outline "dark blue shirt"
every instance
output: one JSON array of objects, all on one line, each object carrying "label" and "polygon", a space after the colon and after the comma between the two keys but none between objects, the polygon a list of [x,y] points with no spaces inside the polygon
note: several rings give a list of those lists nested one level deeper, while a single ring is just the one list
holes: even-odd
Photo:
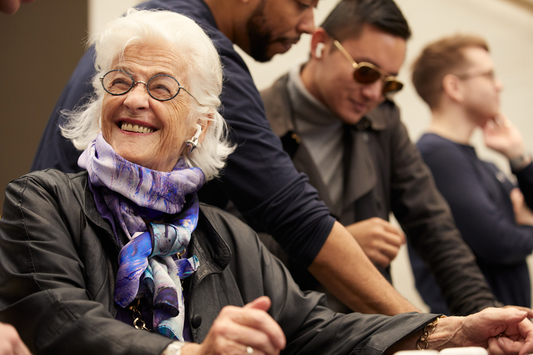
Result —
[{"label": "dark blue shirt", "polygon": [[[331,231],[334,221],[324,203],[318,200],[317,192],[308,182],[306,175],[297,172],[290,158],[283,150],[279,139],[271,130],[265,115],[263,104],[245,62],[233,48],[233,44],[218,28],[208,6],[201,0],[152,0],[139,6],[148,9],[163,9],[187,15],[198,23],[212,39],[220,55],[224,71],[224,81],[221,113],[230,126],[230,139],[239,146],[230,157],[220,178],[212,181],[202,188],[199,193],[201,201],[223,207],[231,200],[254,229],[270,233],[288,253],[307,266],[313,261]],[[82,58],[58,101],[45,130],[32,166],[32,170],[55,168],[65,172],[78,172],[77,159],[80,154],[71,143],[60,135],[59,125],[63,122],[59,112],[66,109],[70,110],[86,101],[93,92],[90,79],[94,76],[94,49],[92,46]]]},{"label": "dark blue shirt", "polygon": [[[433,173],[437,187],[449,204],[457,226],[463,237],[474,253],[478,264],[498,300],[508,305],[531,306],[530,281],[526,257],[533,251],[533,226],[521,226],[516,224],[512,203],[509,196],[511,190],[515,187],[495,165],[478,159],[473,146],[458,144],[434,134],[424,134],[417,144],[424,160]],[[418,290],[432,311],[447,312],[445,303],[430,273],[416,253],[409,252]],[[533,197],[533,163],[516,173],[520,189],[530,204]]]}]

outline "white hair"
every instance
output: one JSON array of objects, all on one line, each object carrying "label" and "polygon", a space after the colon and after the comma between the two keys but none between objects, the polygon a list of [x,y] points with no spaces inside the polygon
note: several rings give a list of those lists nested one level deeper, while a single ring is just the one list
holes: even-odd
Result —
[{"label": "white hair", "polygon": [[216,177],[225,164],[226,157],[234,150],[234,146],[228,141],[226,122],[217,111],[221,103],[219,98],[222,88],[222,69],[219,56],[212,42],[202,29],[188,17],[170,11],[140,11],[130,8],[125,16],[109,22],[101,34],[95,36],[89,42],[95,45],[95,67],[97,72],[93,78],[92,83],[96,94],[87,104],[76,110],[62,113],[68,119],[61,127],[62,135],[71,141],[77,149],[83,150],[95,139],[101,128],[101,115],[103,98],[105,93],[99,78],[112,69],[113,63],[122,56],[129,46],[142,44],[161,45],[184,55],[180,56],[180,65],[186,68],[189,90],[202,106],[191,98],[191,110],[187,120],[197,119],[201,124],[207,120],[211,121],[203,142],[190,154],[187,149],[184,155],[190,165],[200,168],[206,176],[206,181]]}]

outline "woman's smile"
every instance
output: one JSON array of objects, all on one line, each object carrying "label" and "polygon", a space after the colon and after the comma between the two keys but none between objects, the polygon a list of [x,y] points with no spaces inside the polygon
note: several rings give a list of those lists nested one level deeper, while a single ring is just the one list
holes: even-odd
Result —
[{"label": "woman's smile", "polygon": [[145,134],[152,133],[156,131],[156,129],[140,124],[134,124],[122,121],[123,122],[119,122],[119,126],[122,131],[130,133],[138,133]]}]

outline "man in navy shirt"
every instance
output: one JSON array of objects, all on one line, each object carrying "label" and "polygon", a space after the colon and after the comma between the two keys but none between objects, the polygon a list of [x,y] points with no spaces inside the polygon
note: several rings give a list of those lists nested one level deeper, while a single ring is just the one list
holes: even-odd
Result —
[{"label": "man in navy shirt", "polygon": [[[448,202],[455,221],[464,239],[471,249],[494,294],[503,303],[529,307],[531,303],[530,278],[526,259],[533,249],[533,164],[525,149],[524,141],[519,131],[500,111],[500,92],[504,87],[494,74],[494,66],[486,41],[482,38],[470,35],[456,35],[440,39],[426,46],[413,66],[413,82],[420,96],[430,106],[432,119],[427,133],[422,136],[417,144],[424,160],[433,173],[437,187]],[[414,253],[410,253],[417,286],[422,296],[433,312],[449,313],[441,295],[424,263]],[[469,141],[477,128],[482,129],[486,146],[506,157],[518,182],[518,190],[494,164],[479,159]]]}]

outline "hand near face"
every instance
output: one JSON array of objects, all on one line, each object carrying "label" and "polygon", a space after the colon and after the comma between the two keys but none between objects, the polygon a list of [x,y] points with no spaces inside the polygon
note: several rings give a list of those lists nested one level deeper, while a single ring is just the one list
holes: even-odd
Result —
[{"label": "hand near face", "polygon": [[270,308],[271,302],[268,297],[262,296],[251,302],[243,307],[227,306],[223,308],[213,324],[207,336],[202,344],[190,344],[182,348],[182,355],[194,354],[198,355],[219,354],[247,354],[247,347],[253,347],[253,355],[270,355],[279,354],[281,350],[285,347],[286,340],[282,329],[266,311]]},{"label": "hand near face", "polygon": [[501,113],[494,118],[494,119],[487,122],[483,128],[484,137],[486,146],[504,155],[509,159],[517,158],[523,154],[525,149],[522,136],[516,127]]},{"label": "hand near face", "polygon": [[516,354],[523,355],[533,352],[533,323],[526,318],[527,313],[513,308],[488,308],[483,311],[464,318],[464,321],[457,336],[464,337],[464,343],[460,346],[476,346],[487,347],[491,355],[510,354]]},{"label": "hand near face", "polygon": [[30,355],[31,353],[21,339],[14,327],[8,324],[0,323],[0,355]]},{"label": "hand near face", "polygon": [[367,256],[372,262],[383,267],[388,266],[398,253],[399,249],[405,242],[405,234],[399,229],[389,222],[377,217],[375,217],[347,226],[347,229],[360,245]]}]

